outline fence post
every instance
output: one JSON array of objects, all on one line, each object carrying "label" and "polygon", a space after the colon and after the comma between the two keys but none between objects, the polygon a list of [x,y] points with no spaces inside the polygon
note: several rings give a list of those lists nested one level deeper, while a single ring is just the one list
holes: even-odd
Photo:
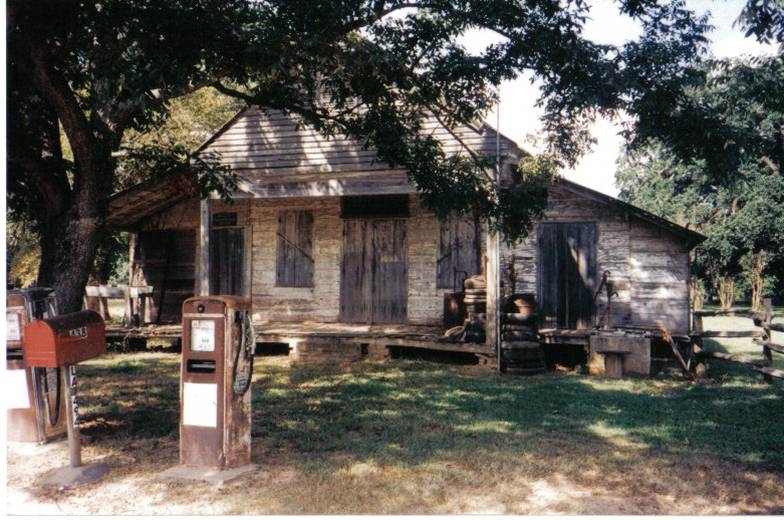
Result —
[{"label": "fence post", "polygon": [[692,313],[692,319],[693,323],[692,330],[692,337],[694,338],[694,342],[701,350],[703,347],[703,343],[702,334],[704,329],[703,326],[703,318],[701,312],[698,310],[694,310]]},{"label": "fence post", "polygon": [[[771,324],[773,320],[773,315],[772,298],[765,298],[763,301],[763,315],[764,313],[763,330],[764,334],[763,338],[763,358],[767,361],[768,366],[772,366],[772,351],[768,345],[772,340]],[[767,383],[772,383],[772,376],[763,373],[764,379]]]}]

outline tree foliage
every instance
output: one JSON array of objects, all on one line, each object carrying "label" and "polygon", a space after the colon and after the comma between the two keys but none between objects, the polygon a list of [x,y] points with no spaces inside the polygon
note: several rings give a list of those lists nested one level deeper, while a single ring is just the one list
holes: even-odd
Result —
[{"label": "tree foliage", "polygon": [[[248,0],[175,0],[154,3],[146,0],[41,1],[11,0],[7,8],[9,89],[9,205],[33,218],[41,238],[42,259],[39,282],[55,285],[66,309],[77,308],[92,259],[102,238],[109,194],[127,178],[116,157],[128,133],[148,130],[167,118],[173,99],[208,86],[263,108],[295,112],[326,135],[340,132],[360,139],[389,163],[406,167],[427,204],[438,213],[473,210],[481,213],[495,226],[522,235],[536,203],[517,193],[500,191],[487,174],[488,158],[445,155],[436,140],[421,131],[424,117],[435,117],[447,125],[473,122],[496,102],[495,86],[526,71],[540,80],[551,154],[566,163],[572,163],[591,140],[586,128],[596,114],[623,110],[648,114],[689,76],[684,66],[705,53],[707,21],[685,9],[683,1],[619,0],[618,10],[642,23],[642,37],[621,46],[599,45],[582,36],[590,8],[582,0],[435,0],[422,2],[362,0],[256,2]],[[125,158],[141,167],[181,162],[185,148],[166,154],[158,143],[128,149]],[[486,29],[500,38],[474,55],[455,42],[468,29]],[[206,166],[202,189],[219,188],[221,173]],[[67,137],[73,160],[65,159],[58,139],[60,127]]]},{"label": "tree foliage", "polygon": [[[694,272],[712,278],[717,288],[741,274],[755,272],[760,278],[768,266],[784,257],[784,99],[784,54],[772,57],[743,61],[733,60],[718,62],[704,69],[701,77],[682,89],[671,113],[662,112],[656,125],[645,127],[637,136],[616,176],[623,198],[646,209],[704,233],[708,239],[697,248]],[[762,280],[755,279],[749,285],[762,288]]]}]

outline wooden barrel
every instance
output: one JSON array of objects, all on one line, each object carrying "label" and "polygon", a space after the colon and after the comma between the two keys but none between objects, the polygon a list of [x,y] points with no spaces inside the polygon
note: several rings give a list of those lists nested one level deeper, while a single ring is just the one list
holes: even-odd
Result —
[{"label": "wooden barrel", "polygon": [[536,316],[537,310],[536,306],[535,295],[528,293],[523,293],[521,294],[514,294],[509,299],[513,306],[516,310],[515,314],[518,319],[525,319],[526,317],[530,318]]},{"label": "wooden barrel", "polygon": [[476,275],[465,279],[464,284],[464,289],[469,290],[478,289],[482,289],[486,290],[486,282],[483,275]]}]

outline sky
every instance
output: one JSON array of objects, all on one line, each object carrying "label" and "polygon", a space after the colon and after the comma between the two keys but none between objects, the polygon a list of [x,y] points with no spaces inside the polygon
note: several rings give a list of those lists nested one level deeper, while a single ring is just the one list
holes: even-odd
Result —
[{"label": "sky", "polygon": [[[500,131],[526,149],[533,152],[539,151],[536,145],[529,137],[535,137],[540,130],[538,116],[541,112],[535,107],[538,91],[525,76],[513,81],[504,82],[500,89],[500,120],[495,109],[487,115],[487,122],[494,127],[500,122]],[[574,168],[560,172],[567,178],[585,186],[615,197],[619,191],[614,184],[616,160],[621,150],[621,139],[618,135],[620,128],[617,124],[600,118],[591,130],[599,142],[588,152]],[[716,28],[709,36],[712,42],[711,50],[715,56],[720,58],[744,55],[755,55],[776,52],[773,45],[761,45],[752,38],[745,38],[738,28],[732,27],[746,0],[686,0],[686,6],[700,14],[710,10],[712,23]],[[634,38],[639,34],[639,27],[630,19],[619,14],[612,0],[593,0],[591,10],[591,19],[586,25],[584,36],[599,43],[621,44]],[[468,48],[486,43],[488,37],[477,34],[469,37],[465,43]]]}]

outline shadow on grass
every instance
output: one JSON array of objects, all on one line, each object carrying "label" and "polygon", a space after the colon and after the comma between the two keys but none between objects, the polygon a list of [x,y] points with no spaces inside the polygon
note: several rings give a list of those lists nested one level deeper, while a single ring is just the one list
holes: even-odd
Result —
[{"label": "shadow on grass", "polygon": [[703,349],[707,352],[713,352],[730,353],[726,346],[719,342],[711,339],[704,339],[703,342]]},{"label": "shadow on grass", "polygon": [[449,457],[449,453],[490,452],[497,448],[546,456],[562,451],[565,456],[590,456],[620,446],[679,455],[698,453],[745,464],[751,467],[781,472],[784,465],[780,419],[784,414],[781,396],[763,385],[750,373],[747,381],[721,385],[668,384],[662,389],[650,381],[612,381],[571,376],[548,375],[525,379],[508,377],[462,377],[436,366],[419,363],[401,363],[393,367],[356,374],[315,372],[302,372],[292,377],[291,383],[281,385],[273,372],[254,389],[254,435],[262,439],[267,448],[302,454],[303,462],[335,451],[348,452],[359,458],[418,464],[432,457]]},{"label": "shadow on grass", "polygon": [[[623,476],[634,474],[649,487],[660,481],[681,479],[688,488],[690,478],[702,478],[704,487],[727,465],[730,483],[751,489],[757,484],[747,472],[769,472],[784,477],[784,454],[781,425],[784,409],[781,388],[765,386],[753,371],[736,370],[732,363],[713,372],[718,379],[698,384],[669,380],[610,380],[585,376],[549,374],[525,378],[474,372],[467,368],[404,360],[377,364],[357,363],[350,366],[290,367],[257,358],[253,386],[253,461],[268,467],[275,459],[317,478],[329,479],[354,464],[403,468],[470,468],[463,471],[444,470],[453,485],[470,487],[479,470],[482,475],[523,475],[527,478],[545,478],[557,474],[567,475],[574,484],[592,486],[597,474]],[[81,368],[80,405],[83,409],[84,431],[98,446],[117,447],[136,439],[177,438],[179,414],[179,356],[131,357]],[[176,461],[176,452],[164,457]],[[168,450],[177,442],[166,442]]]}]

